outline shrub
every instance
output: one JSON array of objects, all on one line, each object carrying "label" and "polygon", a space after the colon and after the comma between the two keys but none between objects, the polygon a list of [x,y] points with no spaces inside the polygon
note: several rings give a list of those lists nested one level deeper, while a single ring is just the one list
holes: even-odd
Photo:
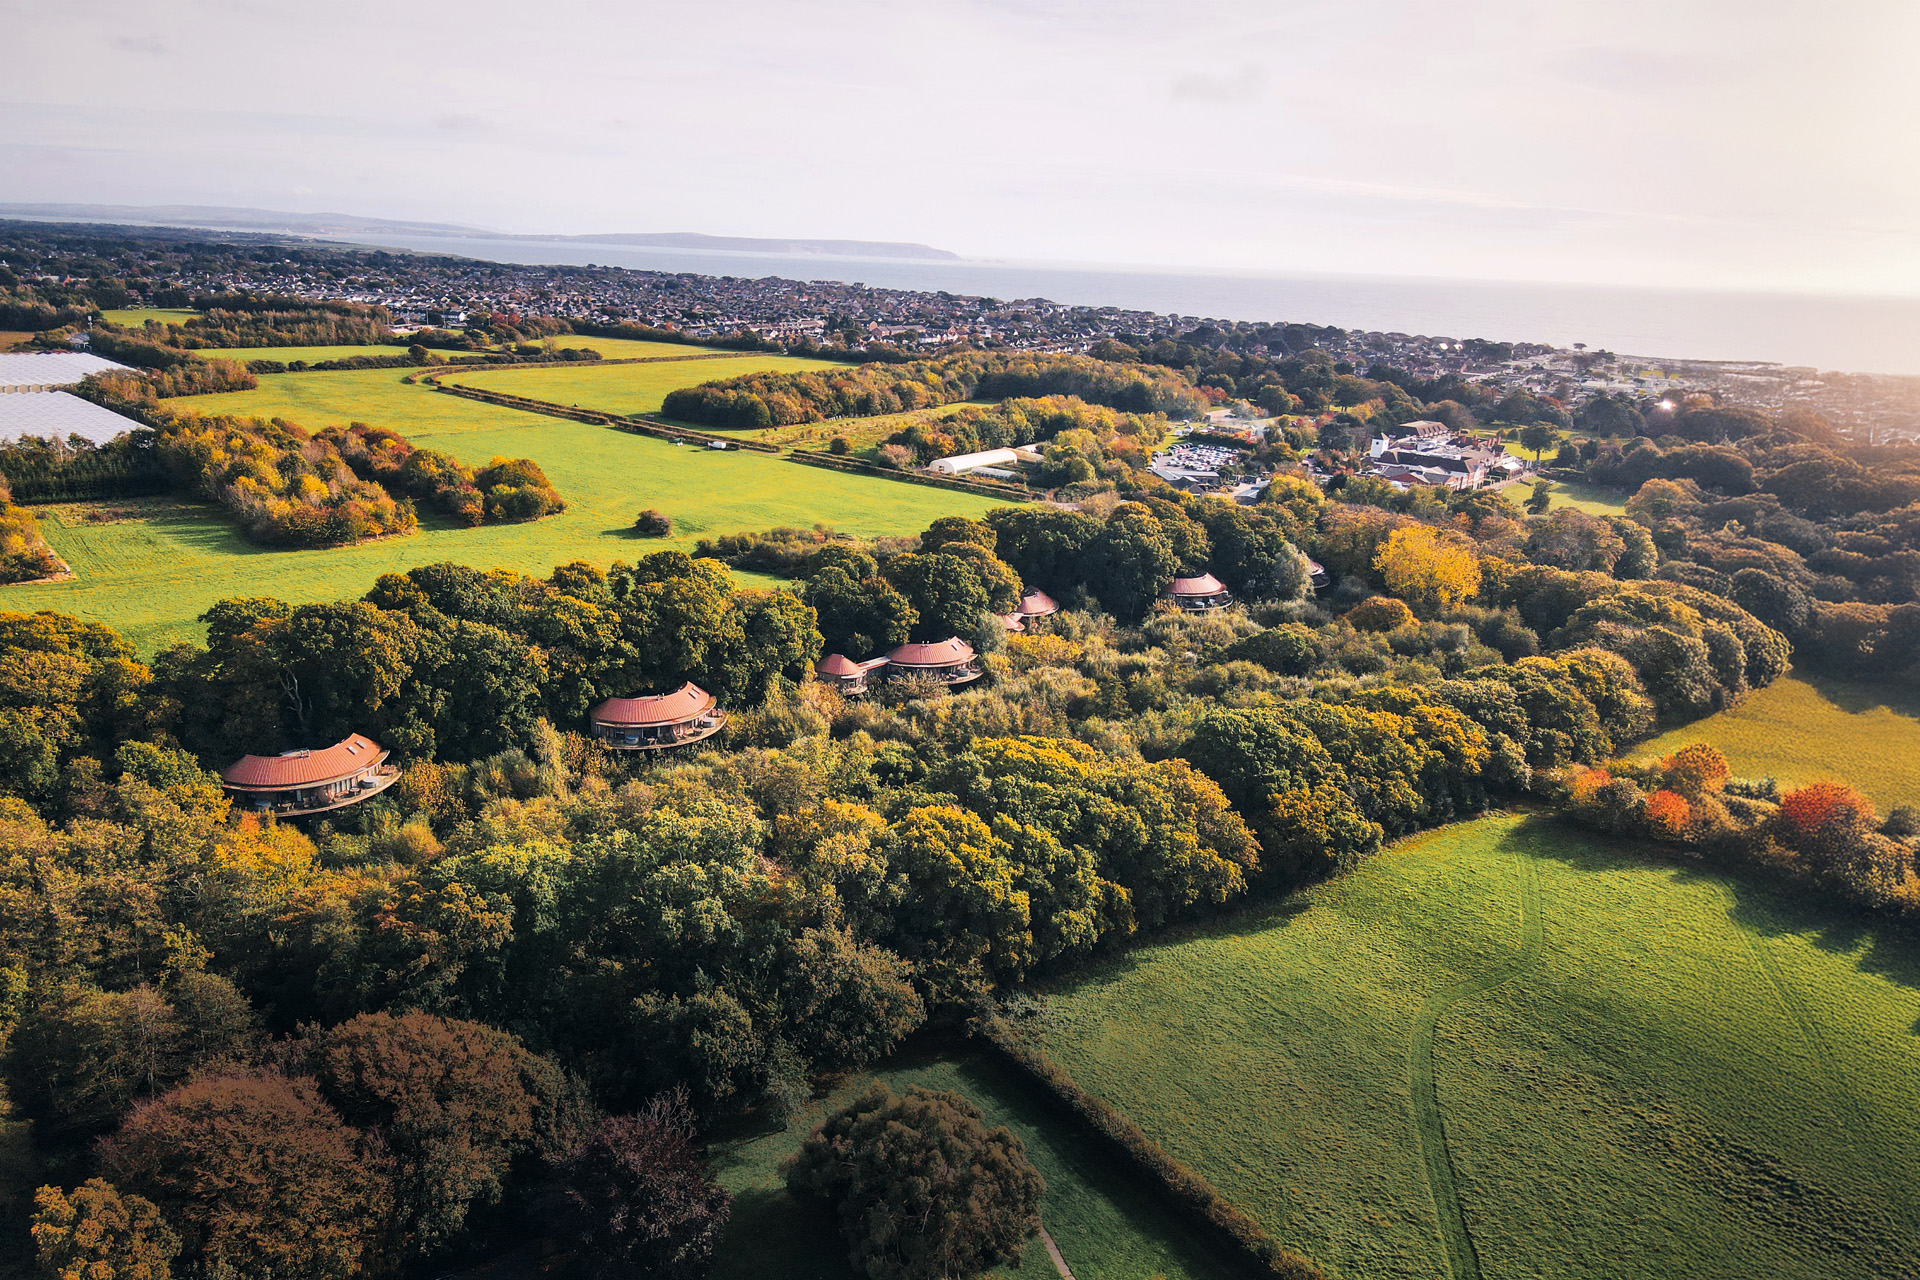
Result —
[{"label": "shrub", "polygon": [[636,518],[633,528],[636,533],[649,537],[663,537],[669,535],[672,529],[672,519],[664,513],[656,509],[649,508],[641,511]]},{"label": "shrub", "polygon": [[1388,632],[1413,623],[1414,615],[1406,603],[1392,596],[1375,596],[1365,600],[1346,615],[1347,621],[1358,630],[1373,632]]},{"label": "shrub", "polygon": [[830,441],[829,452],[836,456],[845,456],[851,453],[852,448],[851,441],[845,435],[837,435]]},{"label": "shrub", "polygon": [[789,1189],[826,1199],[835,1204],[854,1268],[872,1280],[923,1280],[972,1275],[1003,1262],[1017,1262],[1039,1226],[1038,1208],[1046,1183],[1026,1158],[1022,1142],[1003,1126],[987,1129],[979,1110],[958,1094],[913,1087],[902,1097],[877,1082],[861,1096],[825,1120],[783,1168]]}]

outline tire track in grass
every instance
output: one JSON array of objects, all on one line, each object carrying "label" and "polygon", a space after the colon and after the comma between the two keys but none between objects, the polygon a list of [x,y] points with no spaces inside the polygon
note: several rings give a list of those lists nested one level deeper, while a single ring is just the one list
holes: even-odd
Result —
[{"label": "tire track in grass", "polygon": [[1424,1168],[1452,1280],[1481,1280],[1479,1263],[1457,1191],[1455,1171],[1447,1143],[1444,1120],[1437,1098],[1434,1064],[1434,1038],[1438,1021],[1454,1004],[1487,992],[1536,965],[1543,947],[1543,929],[1537,869],[1532,858],[1523,854],[1516,860],[1520,875],[1521,945],[1513,960],[1427,999],[1416,1018],[1409,1051],[1409,1072],[1415,1125],[1419,1138]]},{"label": "tire track in grass", "polygon": [[[1823,1078],[1827,1084],[1829,1110],[1856,1147],[1869,1155],[1872,1149],[1868,1139],[1872,1129],[1823,1032],[1807,1010],[1804,1002],[1788,983],[1775,958],[1762,944],[1755,931],[1744,926],[1737,920],[1738,901],[1730,885],[1723,882],[1719,886],[1727,908],[1729,923],[1740,935],[1748,951],[1815,1058]],[[1865,1163],[1866,1168],[1876,1168],[1878,1163],[1869,1158]]]}]

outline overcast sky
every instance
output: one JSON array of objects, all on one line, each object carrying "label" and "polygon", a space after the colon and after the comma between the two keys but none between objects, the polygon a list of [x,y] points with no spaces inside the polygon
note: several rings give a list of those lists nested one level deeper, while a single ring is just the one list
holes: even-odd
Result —
[{"label": "overcast sky", "polygon": [[1340,0],[805,2],[327,0],[1,0],[0,200],[218,204],[456,222],[523,232],[670,231],[920,241],[979,257],[1247,269],[1920,294],[1920,4],[1914,1]]}]

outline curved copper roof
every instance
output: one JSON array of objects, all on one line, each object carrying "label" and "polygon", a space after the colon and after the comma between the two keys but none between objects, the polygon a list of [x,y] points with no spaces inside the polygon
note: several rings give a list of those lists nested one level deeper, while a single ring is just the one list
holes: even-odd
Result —
[{"label": "curved copper roof", "polygon": [[1043,591],[1036,588],[1028,590],[1022,597],[1015,612],[1024,617],[1039,617],[1048,616],[1059,612],[1060,607],[1056,601]]},{"label": "curved copper roof", "polygon": [[595,723],[624,727],[647,727],[681,723],[694,719],[716,707],[716,698],[689,681],[679,689],[667,694],[634,698],[612,698],[590,710],[590,719]]},{"label": "curved copper roof", "polygon": [[1025,631],[1025,621],[1023,615],[1016,613],[1004,615],[996,615],[1002,623],[1004,629],[1009,633],[1019,633]]},{"label": "curved copper roof", "polygon": [[863,668],[844,655],[839,653],[825,655],[817,664],[815,669],[818,674],[842,678],[858,676],[863,673]]},{"label": "curved copper roof", "polygon": [[230,787],[248,790],[278,790],[322,785],[351,777],[380,762],[388,753],[376,743],[362,735],[354,734],[333,746],[318,750],[301,750],[274,756],[247,755],[221,772],[222,781]]},{"label": "curved copper roof", "polygon": [[888,654],[889,663],[895,665],[925,667],[941,667],[955,665],[973,660],[976,655],[972,647],[956,638],[951,638],[939,642],[927,643],[911,643],[899,646]]},{"label": "curved copper roof", "polygon": [[1166,594],[1170,596],[1207,596],[1225,592],[1228,588],[1209,572],[1193,577],[1175,577],[1166,589]]}]

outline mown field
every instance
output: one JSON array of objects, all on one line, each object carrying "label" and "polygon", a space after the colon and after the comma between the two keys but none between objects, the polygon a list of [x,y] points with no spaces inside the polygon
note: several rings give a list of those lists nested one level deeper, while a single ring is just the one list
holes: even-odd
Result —
[{"label": "mown field", "polygon": [[682,358],[719,353],[725,349],[698,345],[568,334],[553,339],[559,347],[595,350],[608,359],[649,358]]},{"label": "mown field", "polygon": [[1898,805],[1920,805],[1920,700],[1883,685],[1846,682],[1794,673],[1747,697],[1740,705],[1649,741],[1633,753],[1634,759],[1660,757],[1690,742],[1710,742],[1726,755],[1736,775],[1750,777],[1772,776],[1785,787],[1826,779],[1844,780],[1858,787],[1884,811]]},{"label": "mown field", "polygon": [[[1556,481],[1551,492],[1549,511],[1571,508],[1595,515],[1618,515],[1623,513],[1628,495],[1620,491],[1587,485]],[[1516,487],[1514,491],[1524,501],[1520,488]]]},{"label": "mown field", "polygon": [[[1047,1184],[1040,1218],[1078,1280],[1218,1280],[1240,1274],[1234,1261],[1169,1216],[1162,1204],[1114,1167],[1113,1160],[1057,1115],[1033,1089],[987,1061],[970,1056],[911,1055],[886,1065],[876,1073],[898,1092],[912,1085],[959,1092],[980,1107],[990,1125],[1006,1124],[1016,1132]],[[870,1077],[862,1076],[845,1083],[784,1130],[739,1138],[716,1147],[716,1174],[735,1197],[733,1214],[719,1254],[714,1280],[854,1280],[833,1215],[787,1194],[777,1167],[829,1110],[856,1095]],[[1017,1267],[998,1267],[994,1274],[1051,1280],[1058,1274],[1037,1239]]]},{"label": "mown field", "polygon": [[367,344],[355,345],[338,345],[228,348],[201,348],[192,353],[202,359],[229,359],[243,364],[252,360],[272,360],[288,363],[299,361],[311,363],[360,357],[382,357],[405,356],[409,348],[403,345]]},{"label": "mown field", "polygon": [[1799,908],[1767,891],[1668,864],[1537,818],[1500,815],[1404,841],[1346,879],[1119,958],[1052,991],[1035,1028],[1047,1050],[1085,1086],[1121,1108],[1287,1244],[1317,1259],[1333,1277],[1802,1277],[1806,1280],[1883,1280],[1909,1272],[1920,1248],[1920,967],[1912,944]]},{"label": "mown field", "polygon": [[579,366],[551,369],[533,367],[458,372],[444,377],[441,381],[622,415],[657,411],[667,393],[677,388],[758,372],[793,372],[842,368],[833,362],[786,356],[750,354],[720,358],[599,367]]},{"label": "mown field", "polygon": [[[529,524],[462,529],[426,520],[415,536],[321,551],[274,551],[247,544],[217,508],[172,500],[105,504],[136,517],[100,525],[84,520],[85,507],[44,508],[46,537],[78,575],[70,581],[0,588],[0,609],[58,609],[116,626],[146,653],[204,632],[195,618],[222,597],[262,594],[300,602],[359,596],[379,574],[442,560],[544,575],[556,564],[580,558],[602,566],[668,546],[689,549],[700,535],[819,523],[867,536],[916,532],[944,513],[979,515],[996,503],[974,495],[804,467],[765,455],[687,448],[603,427],[504,409],[401,383],[403,370],[265,375],[258,390],[172,401],[178,407],[289,419],[311,428],[356,420],[393,428],[410,439],[478,465],[502,455],[537,459],[570,505],[565,513]],[[671,515],[675,533],[668,539],[640,539],[629,532],[635,513],[650,506]],[[705,361],[653,367],[685,370]]]},{"label": "mown field", "polygon": [[102,310],[101,315],[109,322],[125,326],[140,327],[150,320],[171,324],[180,324],[197,317],[199,313],[190,309],[135,308]]}]

